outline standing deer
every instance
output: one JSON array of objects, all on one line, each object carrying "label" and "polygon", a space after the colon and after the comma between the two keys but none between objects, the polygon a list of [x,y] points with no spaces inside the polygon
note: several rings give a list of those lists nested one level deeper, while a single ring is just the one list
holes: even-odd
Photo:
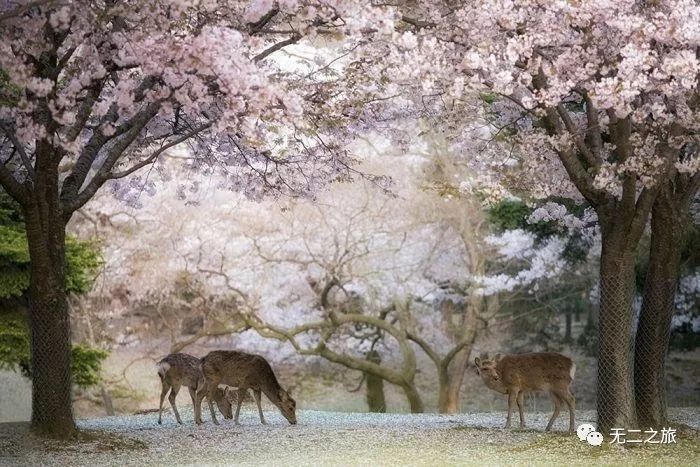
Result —
[{"label": "standing deer", "polygon": [[[157,363],[157,371],[162,383],[162,388],[160,400],[158,424],[162,424],[162,417],[163,403],[166,395],[170,390],[169,401],[178,423],[183,424],[175,403],[176,397],[181,386],[188,387],[193,404],[196,409],[196,389],[203,379],[200,367],[200,359],[184,353],[174,353],[167,356]],[[236,393],[230,388],[221,389],[217,387],[211,397],[217,405],[224,418],[232,419],[232,401],[236,400]]]},{"label": "standing deer", "polygon": [[269,363],[262,356],[236,351],[226,351],[220,350],[211,352],[201,359],[201,368],[205,383],[197,388],[197,403],[195,411],[195,423],[202,423],[201,416],[201,402],[204,396],[207,396],[213,422],[218,424],[214,411],[212,401],[212,395],[218,385],[222,384],[239,388],[237,406],[234,422],[238,424],[240,409],[245,395],[248,389],[252,389],[258,409],[261,422],[266,425],[261,406],[261,392],[265,394],[272,403],[277,406],[284,417],[293,425],[297,423],[295,412],[296,402],[280,385]]},{"label": "standing deer", "polygon": [[525,425],[523,410],[523,397],[525,392],[534,391],[549,391],[554,401],[554,412],[546,428],[549,432],[560,412],[560,408],[562,401],[567,404],[570,416],[569,431],[574,431],[575,405],[575,399],[570,390],[574,377],[576,366],[570,358],[557,353],[525,353],[505,355],[497,354],[493,360],[489,360],[487,356],[477,357],[475,361],[478,373],[489,388],[508,396],[508,413],[505,427],[509,428],[511,424],[511,415],[513,404],[517,401],[520,419],[520,428],[524,429]]}]

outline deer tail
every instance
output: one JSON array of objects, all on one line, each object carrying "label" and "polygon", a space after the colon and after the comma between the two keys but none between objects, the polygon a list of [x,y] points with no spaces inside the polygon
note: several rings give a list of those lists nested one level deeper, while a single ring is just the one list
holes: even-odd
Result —
[{"label": "deer tail", "polygon": [[576,364],[572,361],[571,367],[569,372],[572,382],[574,379],[574,378],[576,370]]},{"label": "deer tail", "polygon": [[163,380],[165,376],[165,375],[170,368],[170,364],[165,361],[161,361],[156,364],[157,372],[161,380]]}]

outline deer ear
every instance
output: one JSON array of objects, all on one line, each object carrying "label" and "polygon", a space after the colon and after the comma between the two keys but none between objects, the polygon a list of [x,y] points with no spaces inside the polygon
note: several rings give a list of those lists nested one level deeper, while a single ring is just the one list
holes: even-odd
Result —
[{"label": "deer ear", "polygon": [[496,362],[500,361],[502,357],[502,354],[499,353],[495,355],[494,360]]},{"label": "deer ear", "polygon": [[475,359],[475,365],[478,367],[482,366],[481,365],[481,358],[477,357]]}]

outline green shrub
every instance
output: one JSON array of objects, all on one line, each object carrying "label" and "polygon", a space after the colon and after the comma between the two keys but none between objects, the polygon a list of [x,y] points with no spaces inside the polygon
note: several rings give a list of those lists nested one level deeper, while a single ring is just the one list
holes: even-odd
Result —
[{"label": "green shrub", "polygon": [[[20,372],[25,376],[30,377],[30,338],[25,316],[22,310],[26,292],[29,286],[30,270],[30,261],[22,214],[20,208],[4,191],[0,191],[0,369],[7,369]],[[69,235],[66,240],[66,290],[70,293],[80,294],[88,292],[92,286],[97,273],[103,262],[97,243],[79,240]],[[83,387],[92,386],[100,381],[100,365],[108,355],[105,351],[83,345],[74,345],[72,349],[72,373],[74,383]]]},{"label": "green shrub", "polygon": [[108,352],[101,349],[94,348],[80,344],[73,345],[72,352],[72,375],[74,384],[83,387],[89,387],[98,384],[101,380],[100,372],[102,363],[108,356]]},{"label": "green shrub", "polygon": [[[4,191],[0,191],[0,299],[5,298],[22,296],[29,286],[30,262],[26,234],[21,211],[16,202],[9,197]],[[66,239],[66,289],[68,293],[82,294],[88,292],[92,286],[97,273],[103,262],[99,247],[95,242],[83,241],[69,235]]]},{"label": "green shrub", "polygon": [[[14,313],[6,316],[0,315],[0,369],[18,371],[26,377],[31,377],[29,331],[25,320],[20,314]],[[72,362],[71,369],[74,384],[83,387],[89,387],[98,384],[101,380],[101,365],[108,355],[106,351],[81,344],[77,344],[72,346]]]}]

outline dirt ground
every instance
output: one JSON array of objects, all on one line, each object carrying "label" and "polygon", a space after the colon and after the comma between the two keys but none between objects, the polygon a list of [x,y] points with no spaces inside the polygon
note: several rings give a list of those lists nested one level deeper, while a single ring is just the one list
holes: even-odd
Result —
[{"label": "dirt ground", "polygon": [[[274,410],[266,410],[267,427],[260,424],[255,411],[249,409],[242,413],[241,426],[225,420],[219,427],[207,420],[203,426],[194,426],[190,407],[182,407],[184,426],[177,425],[171,413],[166,414],[162,427],[157,424],[157,414],[88,419],[79,421],[81,432],[80,439],[70,442],[48,441],[36,438],[29,432],[27,423],[0,424],[0,464],[5,465],[203,465],[514,465],[698,465],[700,455],[700,408],[673,409],[671,413],[678,432],[676,444],[639,445],[625,448],[607,443],[596,448],[563,431],[567,422],[562,415],[555,426],[557,433],[542,432],[550,413],[526,413],[529,430],[502,430],[505,414],[500,412],[451,415],[425,414],[380,414],[303,411],[298,412],[299,425],[291,426]],[[577,424],[594,421],[592,411],[577,411]]]}]

